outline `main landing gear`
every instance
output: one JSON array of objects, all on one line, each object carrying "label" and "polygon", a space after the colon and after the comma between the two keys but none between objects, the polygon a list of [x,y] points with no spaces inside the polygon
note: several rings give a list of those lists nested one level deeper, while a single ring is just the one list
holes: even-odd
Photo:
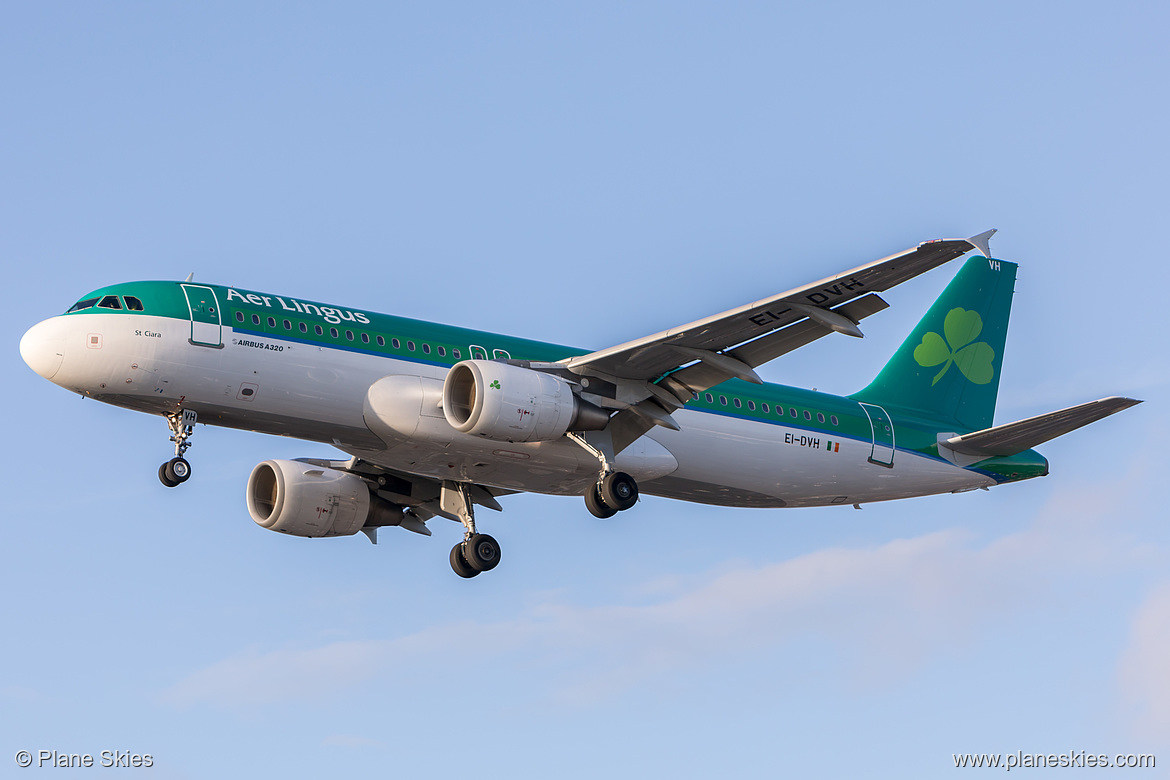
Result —
[{"label": "main landing gear", "polygon": [[601,465],[601,470],[597,482],[586,491],[584,498],[588,511],[596,517],[603,519],[614,516],[618,512],[632,508],[638,501],[639,493],[636,481],[628,474],[618,471],[614,471],[605,454],[579,434],[572,432],[565,434],[568,438],[598,458]]},{"label": "main landing gear", "polygon": [[464,540],[453,547],[450,554],[450,565],[457,575],[464,578],[472,578],[483,572],[493,570],[500,562],[500,548],[495,539],[489,535],[478,533],[475,526],[473,503],[468,485],[447,480],[443,483],[440,496],[440,502],[442,509],[458,518],[465,528]]},{"label": "main landing gear", "polygon": [[587,510],[596,517],[604,519],[611,517],[617,513],[633,507],[637,502],[639,494],[636,482],[631,476],[623,472],[611,472],[601,476],[598,482],[590,487],[584,495]]},{"label": "main landing gear", "polygon": [[172,434],[169,440],[175,443],[175,457],[159,466],[158,476],[163,485],[167,487],[176,487],[189,479],[191,475],[191,465],[182,457],[191,444],[188,440],[192,434],[197,420],[197,412],[185,409],[178,412],[167,413],[166,417]]}]

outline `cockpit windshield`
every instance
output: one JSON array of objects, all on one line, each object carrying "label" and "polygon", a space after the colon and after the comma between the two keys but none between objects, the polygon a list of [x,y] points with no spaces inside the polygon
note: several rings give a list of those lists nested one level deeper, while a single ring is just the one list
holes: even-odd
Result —
[{"label": "cockpit windshield", "polygon": [[136,311],[144,311],[144,307],[141,299],[135,296],[128,295],[120,297],[115,295],[106,295],[85,298],[80,300],[68,309],[66,313],[78,312],[96,307],[100,309]]},{"label": "cockpit windshield", "polygon": [[70,313],[94,307],[98,303],[99,298],[95,297],[93,298],[83,299],[74,304],[72,307],[68,309],[67,313]]}]

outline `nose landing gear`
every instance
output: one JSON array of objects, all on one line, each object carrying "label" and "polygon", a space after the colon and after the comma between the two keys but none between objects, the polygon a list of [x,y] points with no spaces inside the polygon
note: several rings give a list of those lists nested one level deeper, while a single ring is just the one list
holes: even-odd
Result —
[{"label": "nose landing gear", "polygon": [[183,458],[177,457],[160,465],[158,475],[161,482],[168,487],[175,487],[189,479],[191,472],[190,464]]},{"label": "nose landing gear", "polygon": [[175,457],[160,466],[158,473],[159,480],[167,487],[176,487],[189,479],[191,475],[191,465],[182,457],[191,444],[188,440],[193,433],[194,427],[197,421],[197,413],[193,410],[184,409],[179,412],[169,412],[166,416],[172,435],[169,440],[175,443]]}]

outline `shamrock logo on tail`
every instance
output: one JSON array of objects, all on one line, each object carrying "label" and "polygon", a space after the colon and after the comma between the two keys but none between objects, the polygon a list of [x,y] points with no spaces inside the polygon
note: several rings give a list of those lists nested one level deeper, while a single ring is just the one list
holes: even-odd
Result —
[{"label": "shamrock logo on tail", "polygon": [[964,376],[975,384],[988,384],[994,376],[993,360],[995,356],[994,349],[985,342],[972,343],[981,332],[983,323],[978,312],[955,308],[946,315],[943,329],[946,339],[935,332],[927,332],[913,353],[916,362],[925,367],[932,367],[944,363],[942,370],[933,378],[932,387],[945,375],[953,363],[957,364]]}]

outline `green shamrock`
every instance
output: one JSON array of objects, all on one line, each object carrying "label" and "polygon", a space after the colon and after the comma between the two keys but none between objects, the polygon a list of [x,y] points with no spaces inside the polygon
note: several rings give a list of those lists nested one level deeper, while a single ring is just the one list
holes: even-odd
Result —
[{"label": "green shamrock", "polygon": [[494,380],[489,384],[489,388],[496,389],[501,389],[501,386],[498,380]]},{"label": "green shamrock", "polygon": [[972,343],[981,332],[983,323],[978,312],[955,308],[946,315],[943,328],[945,339],[936,332],[927,332],[913,353],[916,362],[925,367],[931,367],[945,363],[942,369],[933,379],[932,387],[946,374],[952,363],[956,363],[965,377],[976,384],[988,384],[994,376],[993,360],[995,356],[994,349],[985,342]]}]

